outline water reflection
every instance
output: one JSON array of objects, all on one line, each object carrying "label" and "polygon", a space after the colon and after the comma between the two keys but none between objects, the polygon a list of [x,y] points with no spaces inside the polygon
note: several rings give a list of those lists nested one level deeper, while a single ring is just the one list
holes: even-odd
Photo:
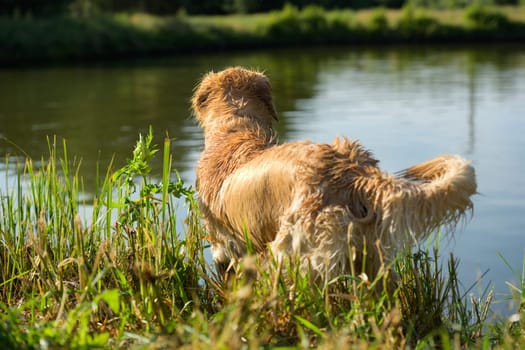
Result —
[{"label": "water reflection", "polygon": [[[93,172],[98,161],[104,168],[115,155],[116,164],[122,164],[130,153],[139,132],[145,134],[150,124],[154,127],[159,142],[166,131],[174,140],[174,162],[180,171],[187,172],[194,167],[187,159],[188,155],[200,147],[202,136],[191,116],[189,102],[194,86],[202,74],[210,70],[218,70],[230,65],[244,65],[263,68],[271,75],[276,72],[273,82],[279,110],[294,109],[296,99],[311,97],[319,62],[323,56],[319,55],[297,59],[292,55],[281,56],[269,53],[247,55],[187,58],[112,66],[52,68],[0,71],[0,115],[1,135],[10,141],[0,142],[0,154],[27,155],[38,158],[47,152],[46,137],[55,135],[67,141],[68,152],[82,158],[84,172]],[[279,132],[285,137],[289,129],[285,119],[279,124]],[[94,182],[87,180],[87,191],[94,191]]]},{"label": "water reflection", "polygon": [[[193,168],[202,144],[202,135],[191,116],[189,102],[194,86],[203,73],[233,65],[240,65],[263,69],[271,78],[280,118],[278,130],[281,141],[306,138],[322,142],[331,142],[335,135],[347,135],[372,149],[386,169],[395,171],[442,153],[459,153],[472,160],[477,169],[480,195],[476,199],[474,217],[450,245],[463,262],[461,266],[467,286],[475,279],[476,271],[490,269],[485,282],[494,281],[499,291],[507,291],[504,281],[514,278],[498,255],[498,250],[515,266],[520,266],[525,248],[525,187],[523,183],[525,140],[521,135],[525,129],[525,46],[491,46],[487,47],[394,47],[284,50],[201,56],[84,67],[54,67],[0,71],[0,155],[40,157],[48,152],[46,136],[56,135],[67,140],[68,154],[82,158],[82,172],[87,192],[95,192],[94,176],[97,162],[103,169],[114,156],[116,166],[121,166],[130,155],[139,132],[145,133],[151,124],[154,128],[159,145],[165,132],[173,138],[174,164],[187,182],[194,182]],[[0,172],[7,171],[4,161]]]}]

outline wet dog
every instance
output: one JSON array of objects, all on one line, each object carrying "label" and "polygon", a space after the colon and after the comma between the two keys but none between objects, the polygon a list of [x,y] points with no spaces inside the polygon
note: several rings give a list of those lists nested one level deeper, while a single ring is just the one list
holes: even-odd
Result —
[{"label": "wet dog", "polygon": [[472,206],[471,196],[476,192],[475,172],[469,162],[458,156],[444,155],[407,169],[395,175],[382,171],[373,155],[358,143],[345,138],[337,139],[331,144],[321,144],[305,141],[278,144],[272,124],[278,120],[268,78],[260,72],[237,67],[205,75],[195,91],[192,102],[193,112],[204,131],[205,146],[197,165],[197,189],[203,218],[212,247],[213,259],[219,272],[225,275],[247,253],[247,239],[258,253],[281,259],[285,257],[297,258],[303,270],[310,270],[316,278],[331,278],[343,272],[350,272],[350,265],[355,264],[355,271],[376,274],[383,259],[390,259],[403,247],[426,238],[430,232],[441,226],[453,229],[457,223]]}]

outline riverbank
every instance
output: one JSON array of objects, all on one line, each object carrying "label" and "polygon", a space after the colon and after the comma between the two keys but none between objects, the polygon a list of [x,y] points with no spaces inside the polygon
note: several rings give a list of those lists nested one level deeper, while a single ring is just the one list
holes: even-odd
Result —
[{"label": "riverbank", "polygon": [[315,7],[308,7],[302,10],[289,6],[280,11],[265,14],[216,16],[187,16],[183,14],[169,17],[162,17],[140,14],[101,15],[89,17],[60,17],[43,19],[29,18],[0,18],[0,66],[14,65],[119,59],[200,52],[292,46],[325,45],[449,43],[523,42],[525,38],[525,7],[483,7],[476,5],[463,10],[432,10],[407,7],[401,10],[374,9],[354,12],[349,10],[328,11]]},{"label": "riverbank", "polygon": [[[127,165],[119,169],[109,168],[98,176],[99,190],[91,204],[81,200],[82,177],[77,163],[57,154],[68,154],[66,145],[50,140],[50,154],[39,166],[30,159],[16,167],[19,179],[0,196],[0,343],[11,349],[83,349],[101,348],[164,349],[231,349],[258,348],[383,349],[406,348],[429,349],[519,349],[525,332],[521,308],[507,320],[494,320],[489,317],[494,294],[486,289],[463,289],[457,275],[458,260],[451,256],[446,267],[438,261],[439,249],[437,244],[414,253],[406,252],[384,267],[374,281],[358,271],[349,276],[344,276],[313,289],[308,278],[286,263],[263,267],[254,256],[245,260],[230,285],[226,286],[205,261],[206,234],[200,223],[194,192],[175,176],[171,165],[170,140],[167,136],[158,154],[150,134],[140,138]],[[524,305],[524,278],[518,279],[518,285],[509,284],[516,305]],[[150,178],[150,164],[154,156],[162,157],[163,167],[161,179]],[[188,209],[186,218],[177,218],[175,214],[176,198],[183,199]],[[79,203],[93,205],[93,214],[90,220],[81,219]],[[184,221],[184,232],[177,232],[177,221]],[[395,292],[387,292],[383,287],[395,285]],[[393,280],[391,270],[399,277]]]}]

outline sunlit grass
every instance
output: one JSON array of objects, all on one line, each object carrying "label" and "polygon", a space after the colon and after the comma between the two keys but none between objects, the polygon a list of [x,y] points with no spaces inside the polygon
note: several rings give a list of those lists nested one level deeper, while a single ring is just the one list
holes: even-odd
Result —
[{"label": "sunlit grass", "polygon": [[[188,16],[186,17],[189,22],[198,25],[206,25],[213,24],[232,28],[237,30],[250,31],[255,30],[257,26],[264,25],[270,15],[266,13],[258,14],[238,14],[226,15],[204,16]],[[465,9],[459,8],[454,9],[419,9],[430,16],[435,18],[444,24],[455,25],[461,25],[464,23]],[[352,10],[346,9],[326,11],[326,15],[330,18],[338,17],[354,19],[356,23],[366,24],[377,10],[372,8],[370,9]],[[525,6],[498,6],[488,8],[501,12],[511,20],[518,22],[525,22]],[[398,22],[402,14],[403,9],[383,9],[388,20],[392,23]]]},{"label": "sunlit grass", "polygon": [[[205,260],[206,234],[201,226],[193,189],[182,182],[171,165],[170,140],[167,136],[160,150],[153,144],[151,133],[140,137],[127,164],[119,169],[112,165],[98,175],[99,192],[88,203],[82,198],[81,162],[68,154],[66,144],[50,140],[48,157],[35,164],[31,159],[5,167],[16,167],[17,178],[0,197],[0,344],[15,349],[73,348],[161,348],[226,349],[270,347],[300,348],[377,349],[409,348],[428,349],[490,348],[496,345],[503,349],[514,349],[523,339],[525,326],[520,316],[525,294],[523,276],[519,285],[512,287],[513,298],[519,307],[510,322],[488,319],[493,295],[488,289],[475,297],[459,287],[456,259],[452,255],[444,267],[440,261],[438,248],[430,248],[401,254],[393,263],[384,266],[373,281],[359,271],[321,284],[312,284],[308,275],[300,273],[293,261],[266,261],[250,255],[242,262],[240,270],[228,284],[222,283]],[[151,177],[151,159],[158,156],[163,158],[162,174],[157,178]],[[175,208],[182,204],[188,209],[185,217],[177,217]],[[82,217],[81,208],[89,204],[93,209],[89,218]]]},{"label": "sunlit grass", "polygon": [[231,28],[238,31],[254,31],[259,25],[264,24],[268,17],[268,14],[253,14],[249,15],[243,14],[227,15],[205,16],[189,16],[185,17],[189,22],[195,25],[213,25],[227,27]]},{"label": "sunlit grass", "polygon": [[[452,8],[448,9],[419,9],[430,16],[435,18],[444,24],[455,25],[461,25],[464,23],[465,9],[459,8]],[[510,20],[518,22],[525,22],[525,6],[501,6],[493,7],[487,6],[491,9],[502,13],[507,16]],[[370,18],[377,9],[364,9],[355,12],[356,19],[362,23],[367,23]],[[395,23],[401,17],[403,9],[384,9],[386,16],[390,22]]]}]

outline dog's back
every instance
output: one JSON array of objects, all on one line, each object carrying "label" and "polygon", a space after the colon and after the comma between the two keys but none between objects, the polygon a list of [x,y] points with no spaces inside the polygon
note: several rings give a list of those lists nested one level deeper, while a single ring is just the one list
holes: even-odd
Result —
[{"label": "dog's back", "polygon": [[[373,247],[378,239],[382,246],[377,254],[369,254],[377,261],[383,252],[391,256],[402,246],[424,237],[433,229],[443,223],[453,226],[472,205],[470,197],[476,190],[474,170],[466,161],[456,156],[443,156],[409,169],[397,177],[382,172],[377,166],[377,160],[356,142],[338,138],[333,144],[317,144],[305,141],[276,145],[272,123],[276,116],[272,102],[269,82],[261,73],[235,68],[207,75],[196,92],[194,99],[194,110],[205,132],[205,147],[197,167],[197,188],[205,223],[211,240],[214,259],[220,270],[225,270],[246,253],[247,237],[258,252],[265,254],[270,248],[274,257],[296,256],[304,268],[312,268],[318,276],[332,276],[348,269],[350,262],[359,263],[366,245]],[[357,253],[357,258],[352,258],[351,245]],[[376,261],[367,266],[377,266]]]}]

